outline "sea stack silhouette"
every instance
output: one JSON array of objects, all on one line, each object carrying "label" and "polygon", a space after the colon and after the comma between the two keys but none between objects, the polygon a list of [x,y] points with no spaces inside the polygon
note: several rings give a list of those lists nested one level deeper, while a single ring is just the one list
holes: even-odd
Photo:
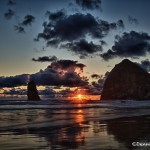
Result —
[{"label": "sea stack silhouette", "polygon": [[38,94],[38,92],[36,87],[36,83],[34,81],[30,81],[28,84],[27,88],[27,92],[28,100],[40,100],[40,98]]},{"label": "sea stack silhouette", "polygon": [[150,100],[150,74],[147,72],[137,64],[130,61],[131,60],[125,59],[122,62],[116,65],[115,66],[110,73],[107,78],[104,84],[101,96],[101,100],[143,100]]}]

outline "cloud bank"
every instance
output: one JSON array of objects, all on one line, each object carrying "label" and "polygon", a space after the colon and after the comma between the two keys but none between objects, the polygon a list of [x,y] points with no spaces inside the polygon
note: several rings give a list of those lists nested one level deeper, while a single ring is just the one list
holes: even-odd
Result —
[{"label": "cloud bank", "polygon": [[48,16],[49,21],[43,23],[43,31],[40,33],[38,33],[37,37],[33,40],[38,41],[43,38],[45,42],[46,40],[46,46],[64,48],[78,55],[82,58],[88,57],[92,55],[93,54],[97,54],[97,52],[102,51],[102,46],[105,44],[101,43],[96,44],[92,41],[90,42],[86,40],[87,35],[93,39],[100,40],[106,36],[111,30],[115,30],[119,28],[124,28],[124,24],[122,20],[119,20],[116,22],[109,23],[108,21],[101,20],[95,17],[89,13],[85,14],[79,13],[75,13],[71,15],[67,15],[63,10],[61,10],[57,12],[52,12],[48,11],[46,12],[46,16]]},{"label": "cloud bank", "polygon": [[36,59],[37,58],[32,58],[32,61],[39,62],[50,62],[57,61],[59,59],[55,56],[41,56],[43,57],[39,57]]},{"label": "cloud bank", "polygon": [[77,55],[81,56],[79,57],[81,58],[85,58],[90,56],[91,55],[97,54],[97,53],[102,51],[103,50],[102,45],[98,44],[94,44],[91,40],[91,42],[89,42],[84,39],[82,39],[76,42],[67,43],[63,45],[62,44],[62,48],[65,48],[69,50],[70,51],[71,51]]},{"label": "cloud bank", "polygon": [[113,46],[112,45],[112,49],[110,49],[106,52],[102,54],[101,55],[102,58],[107,61],[108,60],[118,57],[122,58],[127,57],[133,58],[137,57],[137,58],[141,56],[146,56],[149,52],[150,54],[150,35],[146,34],[148,33],[132,31],[128,33],[126,32],[124,32],[122,36],[116,36],[116,40]]},{"label": "cloud bank", "polygon": [[64,86],[73,87],[80,86],[84,86],[88,84],[88,82],[87,78],[81,76],[85,65],[81,63],[78,63],[78,61],[68,60],[56,60],[52,62],[51,63],[45,70],[40,70],[39,72],[32,74],[25,74],[7,77],[0,77],[0,87],[15,87],[24,85],[26,86],[29,80],[33,80],[35,81],[37,85],[50,86]]}]

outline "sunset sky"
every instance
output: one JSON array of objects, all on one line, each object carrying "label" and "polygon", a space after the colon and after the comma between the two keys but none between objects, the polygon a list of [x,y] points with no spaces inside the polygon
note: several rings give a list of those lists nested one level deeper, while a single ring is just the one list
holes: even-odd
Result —
[{"label": "sunset sky", "polygon": [[[107,72],[111,71],[115,64],[119,63],[122,59],[127,58],[135,62],[136,62],[148,71],[150,71],[150,63],[149,59],[150,49],[150,21],[149,17],[150,11],[149,7],[150,5],[150,0],[68,0],[0,0],[0,77],[1,94],[18,94],[23,95],[26,91],[21,86],[25,86],[29,80],[33,80],[40,86],[39,89],[43,89],[43,93],[49,93],[54,96],[59,88],[59,94],[67,93],[70,88],[78,87],[82,87],[83,91],[88,91],[96,95],[101,91],[104,81],[108,74]],[[49,86],[54,88],[49,88]]]}]

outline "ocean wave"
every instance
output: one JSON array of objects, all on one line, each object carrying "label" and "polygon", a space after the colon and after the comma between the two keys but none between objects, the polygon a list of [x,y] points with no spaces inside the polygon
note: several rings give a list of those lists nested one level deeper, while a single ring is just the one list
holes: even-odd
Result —
[{"label": "ocean wave", "polygon": [[60,109],[81,109],[92,108],[150,108],[150,101],[139,101],[129,100],[123,101],[119,100],[111,101],[100,101],[82,102],[77,102],[59,101],[13,101],[15,100],[11,101],[1,100],[0,103],[0,110],[10,110],[27,109],[53,109],[51,110]]}]

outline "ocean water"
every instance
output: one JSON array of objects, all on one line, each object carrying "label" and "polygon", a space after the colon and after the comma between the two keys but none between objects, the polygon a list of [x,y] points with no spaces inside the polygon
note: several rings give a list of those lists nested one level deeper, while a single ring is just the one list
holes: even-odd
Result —
[{"label": "ocean water", "polygon": [[91,101],[84,103],[76,103],[65,101],[12,101],[0,100],[0,150],[119,150],[129,150],[133,149],[137,150],[142,149],[150,149],[150,146],[144,146],[146,147],[132,145],[133,142],[150,142],[150,101],[134,101],[130,100],[126,101],[122,101],[118,100],[114,101]]}]

